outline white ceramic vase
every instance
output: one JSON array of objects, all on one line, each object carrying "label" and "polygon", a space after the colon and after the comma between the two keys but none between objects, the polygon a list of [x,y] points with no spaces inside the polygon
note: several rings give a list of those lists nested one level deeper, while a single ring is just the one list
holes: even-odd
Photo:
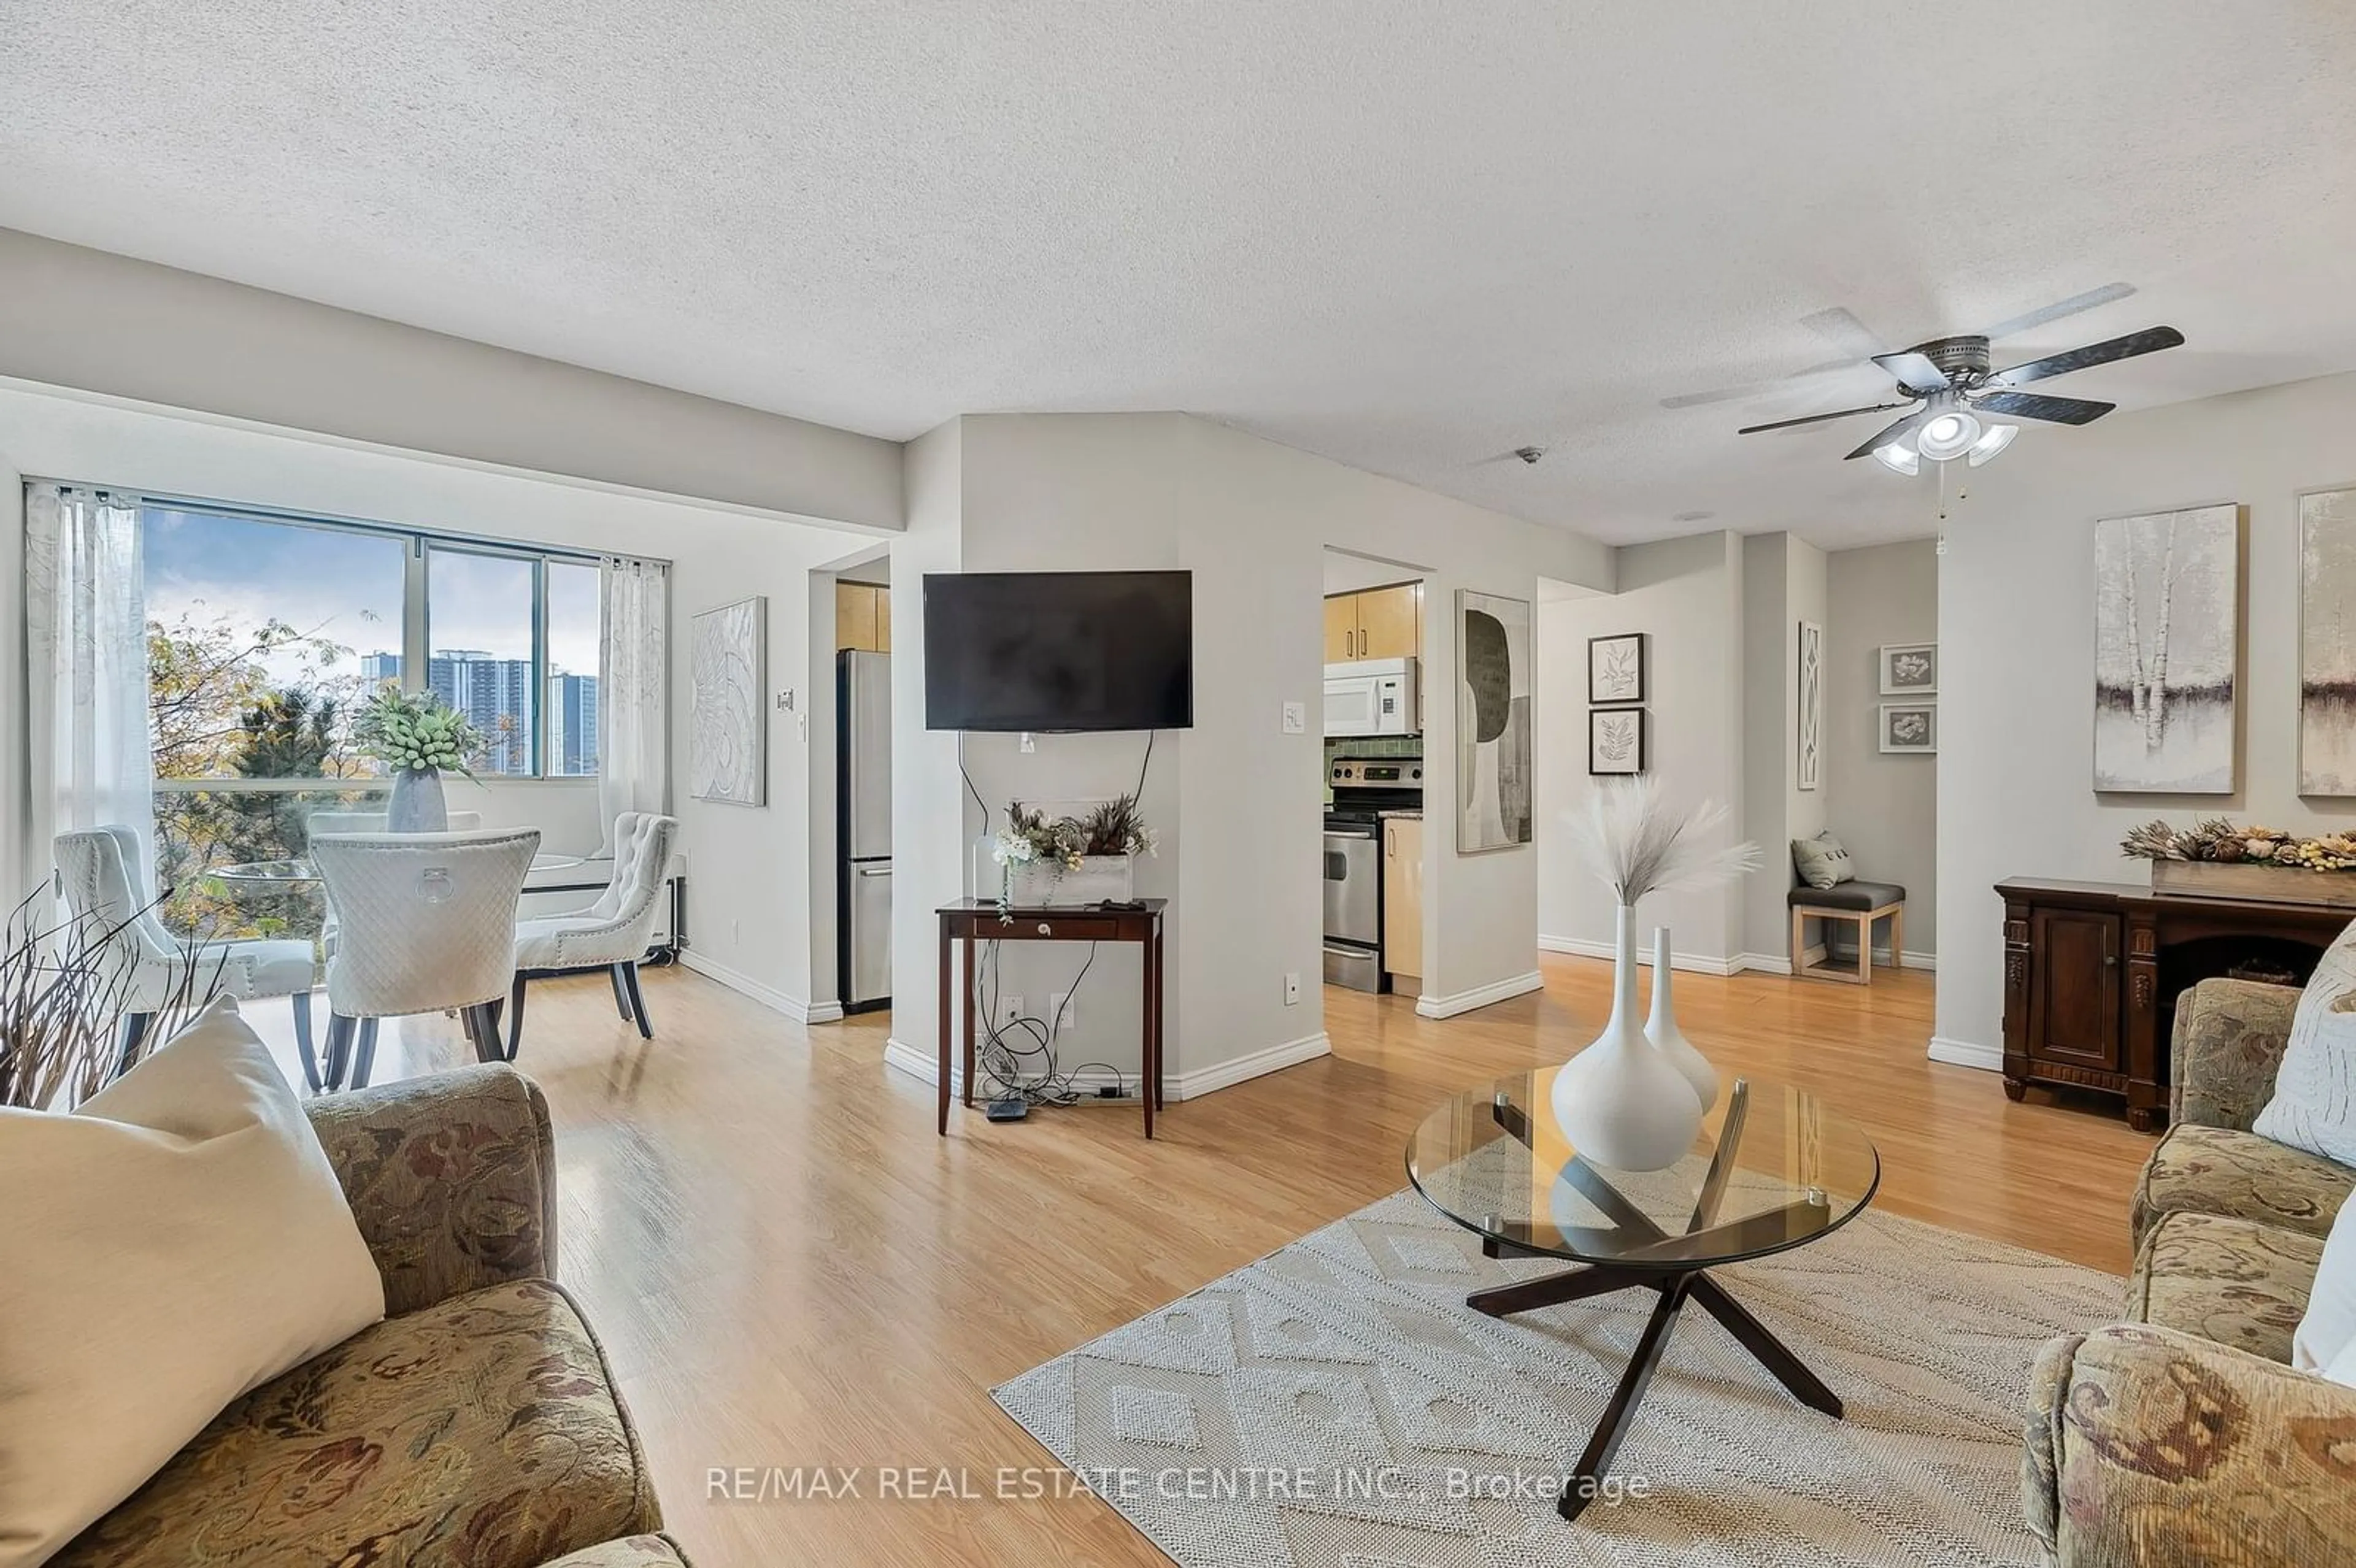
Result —
[{"label": "white ceramic vase", "polygon": [[448,826],[446,802],[438,771],[432,768],[403,769],[395,774],[387,810],[387,830],[395,833],[444,832]]},{"label": "white ceramic vase", "polygon": [[1654,957],[1650,1012],[1644,1031],[1649,1041],[1692,1087],[1705,1114],[1714,1105],[1719,1087],[1717,1071],[1682,1033],[1673,1014],[1672,997],[1671,932],[1665,926],[1654,930]]},{"label": "white ceramic vase", "polygon": [[1633,909],[1623,905],[1618,910],[1613,1003],[1611,1018],[1596,1040],[1556,1072],[1550,1096],[1557,1124],[1579,1154],[1597,1164],[1627,1170],[1654,1170],[1673,1165],[1689,1151],[1702,1123],[1702,1108],[1684,1074],[1648,1040],[1640,1025]]}]

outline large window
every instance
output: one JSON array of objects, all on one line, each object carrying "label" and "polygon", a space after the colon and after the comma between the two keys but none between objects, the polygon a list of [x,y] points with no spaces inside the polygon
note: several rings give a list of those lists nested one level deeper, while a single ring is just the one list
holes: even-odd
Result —
[{"label": "large window", "polygon": [[389,682],[426,689],[472,717],[486,741],[469,764],[479,778],[594,778],[599,750],[600,568],[593,559],[385,528],[156,501],[142,507],[157,816],[157,884],[175,890],[165,912],[174,928],[211,935],[312,933],[318,923],[316,896],[259,890],[209,874],[229,864],[299,857],[313,810],[381,808],[385,771],[352,745],[351,720],[372,690]]}]

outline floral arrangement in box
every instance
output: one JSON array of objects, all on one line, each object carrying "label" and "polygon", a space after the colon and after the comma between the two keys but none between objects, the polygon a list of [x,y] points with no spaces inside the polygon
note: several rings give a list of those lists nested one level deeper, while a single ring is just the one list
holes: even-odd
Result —
[{"label": "floral arrangement in box", "polygon": [[2204,818],[2190,828],[2174,828],[2159,818],[2132,829],[2121,842],[2123,855],[2149,860],[2268,865],[2317,871],[2356,871],[2356,836],[2337,833],[2302,838],[2266,827],[2238,827],[2223,817]]},{"label": "floral arrangement in box", "polygon": [[1158,854],[1157,836],[1143,821],[1135,795],[1126,794],[1101,804],[1083,816],[1051,818],[1019,801],[1009,802],[1007,827],[994,837],[991,853],[1002,870],[999,909],[1004,918],[1012,903],[1016,875],[1022,869],[1037,866],[1059,880],[1083,870],[1090,860],[1119,860],[1125,863],[1138,854]]}]

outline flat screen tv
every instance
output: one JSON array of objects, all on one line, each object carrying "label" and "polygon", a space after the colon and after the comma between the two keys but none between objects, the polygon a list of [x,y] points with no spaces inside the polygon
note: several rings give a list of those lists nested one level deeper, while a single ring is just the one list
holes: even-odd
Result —
[{"label": "flat screen tv", "polygon": [[1171,571],[926,574],[923,581],[926,729],[1001,731],[1134,731],[1192,726],[1192,634],[1191,572]]}]

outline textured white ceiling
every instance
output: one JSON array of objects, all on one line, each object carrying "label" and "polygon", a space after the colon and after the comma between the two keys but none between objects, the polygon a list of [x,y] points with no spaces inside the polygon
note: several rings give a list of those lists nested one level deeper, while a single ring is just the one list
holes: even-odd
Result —
[{"label": "textured white ceiling", "polygon": [[[1928,531],[1928,486],[1837,459],[1870,424],[1737,440],[1739,423],[1880,399],[1869,368],[1741,401],[1665,411],[1663,397],[1776,376],[1833,357],[1803,317],[1842,305],[1895,346],[1998,320],[2116,279],[2141,293],[2010,346],[2019,357],[2167,320],[2190,347],[2039,389],[2144,406],[2356,367],[2356,8],[2339,0],[2003,0],[1890,8],[1782,0],[1563,5],[1558,0],[1127,0],[1033,4],[590,0],[0,0],[0,223],[698,392],[896,438],[964,411],[1184,409],[1504,510],[1616,540],[1787,527],[1828,546]],[[1535,469],[1503,455],[1526,442],[1552,449]]]}]

